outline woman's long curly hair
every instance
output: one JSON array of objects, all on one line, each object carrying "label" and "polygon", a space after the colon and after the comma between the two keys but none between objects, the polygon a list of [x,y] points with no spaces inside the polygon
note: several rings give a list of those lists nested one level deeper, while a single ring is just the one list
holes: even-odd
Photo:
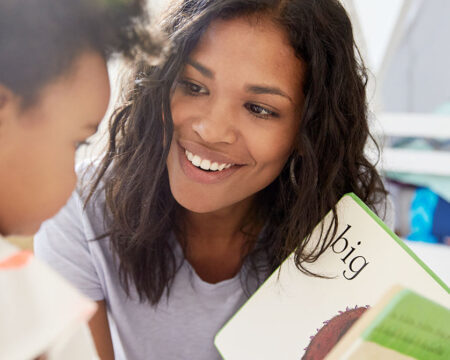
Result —
[{"label": "woman's long curly hair", "polygon": [[[298,120],[300,124],[293,151],[283,170],[273,183],[259,193],[249,220],[266,225],[256,244],[245,258],[258,275],[273,270],[294,250],[298,268],[310,275],[304,264],[314,262],[328,247],[336,231],[337,219],[334,206],[345,193],[353,192],[374,210],[385,201],[386,191],[374,166],[366,157],[364,149],[368,140],[373,140],[369,132],[365,89],[367,76],[354,41],[351,23],[344,9],[337,0],[185,0],[173,8],[162,24],[171,41],[171,50],[160,66],[138,65],[133,88],[126,103],[115,112],[110,123],[109,148],[98,169],[88,201],[98,190],[105,191],[108,235],[113,249],[119,260],[120,279],[128,294],[133,283],[141,299],[157,304],[164,293],[168,294],[179,265],[168,236],[177,229],[177,204],[170,191],[166,163],[173,131],[170,106],[171,90],[189,55],[210,23],[216,19],[229,19],[242,16],[259,15],[270,18],[286,31],[298,57],[306,64],[306,75],[303,81],[305,100],[303,111]],[[311,247],[309,234],[330,209],[335,220],[329,229],[324,229],[320,243],[313,245],[314,251],[306,251]],[[264,255],[265,266],[261,267],[260,255]]]}]

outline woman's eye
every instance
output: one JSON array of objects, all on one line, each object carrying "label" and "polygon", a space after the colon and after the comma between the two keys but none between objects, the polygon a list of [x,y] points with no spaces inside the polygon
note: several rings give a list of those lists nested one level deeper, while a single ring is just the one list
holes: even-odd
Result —
[{"label": "woman's eye", "polygon": [[262,106],[256,104],[248,103],[249,104],[245,104],[245,108],[253,115],[261,118],[278,117],[279,115],[275,112],[268,109]]},{"label": "woman's eye", "polygon": [[187,80],[181,80],[179,82],[183,89],[183,90],[186,94],[196,96],[204,94],[208,94],[208,93],[207,89],[200,85]]}]

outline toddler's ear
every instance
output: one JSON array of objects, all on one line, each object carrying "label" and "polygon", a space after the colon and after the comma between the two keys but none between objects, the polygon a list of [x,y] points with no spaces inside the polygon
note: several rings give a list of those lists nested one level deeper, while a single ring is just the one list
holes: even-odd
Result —
[{"label": "toddler's ear", "polygon": [[9,116],[13,110],[17,107],[20,102],[18,100],[18,96],[13,93],[10,89],[1,84],[0,85],[0,126],[5,120],[5,118],[9,117]]},{"label": "toddler's ear", "polygon": [[1,109],[5,106],[7,99],[6,88],[4,88],[1,84],[0,86],[0,109]]},{"label": "toddler's ear", "polygon": [[10,90],[9,88],[0,83],[0,146],[4,141],[4,140],[10,136],[9,131],[15,127],[10,125],[17,124],[17,119],[21,111],[21,98]]},{"label": "toddler's ear", "polygon": [[6,106],[7,106],[9,102],[17,100],[17,96],[7,87],[0,83],[0,111],[4,110]]}]

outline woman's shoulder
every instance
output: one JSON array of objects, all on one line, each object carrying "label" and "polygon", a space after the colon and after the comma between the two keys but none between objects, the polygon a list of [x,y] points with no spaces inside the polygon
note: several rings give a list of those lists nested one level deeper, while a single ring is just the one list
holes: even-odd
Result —
[{"label": "woman's shoulder", "polygon": [[[87,296],[95,300],[100,300],[104,298],[101,281],[98,277],[98,271],[110,271],[109,267],[113,268],[112,261],[112,255],[109,248],[107,238],[103,236],[106,232],[105,209],[101,192],[86,203],[84,187],[76,189],[65,206],[52,218],[44,222],[34,238],[34,248],[36,256],[48,264],[79,289]],[[83,163],[77,165],[76,170],[80,178],[81,183],[92,177],[95,172],[95,164]],[[108,269],[101,267],[108,265]]]},{"label": "woman's shoulder", "polygon": [[[75,171],[77,176],[77,186],[76,191],[82,198],[86,199],[86,198],[96,181],[98,177],[98,172],[101,166],[101,159],[87,159],[77,162],[75,167]],[[104,176],[98,185],[96,190],[99,190],[104,187]]]},{"label": "woman's shoulder", "polygon": [[93,160],[84,160],[77,163],[75,170],[78,178],[76,190],[72,196],[78,197],[82,205],[82,211],[85,216],[91,217],[95,215],[95,218],[105,218],[105,179],[108,175],[107,173],[97,182],[99,170],[101,166],[101,159],[95,159]]},{"label": "woman's shoulder", "polygon": [[[38,242],[43,238],[70,239],[73,243],[74,237],[80,240],[89,240],[101,236],[105,231],[105,198],[103,188],[103,184],[99,184],[90,196],[92,186],[95,180],[96,170],[99,166],[99,162],[93,161],[84,161],[77,164],[75,168],[78,178],[78,182],[77,187],[63,208],[54,216],[44,222],[35,237]],[[57,240],[59,243],[63,240]]]}]

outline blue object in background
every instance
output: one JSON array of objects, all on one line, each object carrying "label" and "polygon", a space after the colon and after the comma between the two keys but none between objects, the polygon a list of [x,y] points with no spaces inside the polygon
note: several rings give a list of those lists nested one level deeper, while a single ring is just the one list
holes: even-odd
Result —
[{"label": "blue object in background", "polygon": [[439,201],[439,196],[428,188],[418,188],[416,191],[411,204],[410,215],[410,221],[411,231],[407,238],[408,239],[414,241],[422,241],[432,243],[437,243],[438,241],[437,237],[433,233],[433,226],[436,208]]},{"label": "blue object in background", "polygon": [[439,197],[438,201],[435,208],[432,232],[437,238],[439,242],[444,242],[446,237],[450,237],[450,203],[443,199]]}]

